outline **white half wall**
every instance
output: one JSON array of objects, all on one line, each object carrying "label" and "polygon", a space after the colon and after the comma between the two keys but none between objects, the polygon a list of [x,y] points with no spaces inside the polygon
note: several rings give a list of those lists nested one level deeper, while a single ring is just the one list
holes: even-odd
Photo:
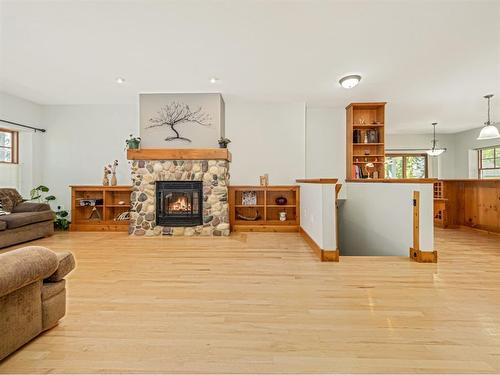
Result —
[{"label": "white half wall", "polygon": [[345,187],[347,191],[347,199],[340,204],[339,215],[339,231],[340,255],[349,255],[378,256],[382,255],[409,256],[409,248],[413,246],[413,191],[420,191],[420,251],[434,251],[433,192],[433,184],[381,183],[347,183]]},{"label": "white half wall", "polygon": [[295,179],[305,177],[305,146],[304,142],[305,130],[305,108],[304,103],[287,103],[255,102],[244,100],[229,96],[224,96],[226,111],[226,135],[231,141],[229,148],[232,154],[232,162],[230,166],[231,185],[259,185],[259,176],[268,173],[270,185],[295,184]]},{"label": "white half wall", "polygon": [[336,211],[335,184],[300,183],[300,225],[322,250],[337,250],[336,225]]}]

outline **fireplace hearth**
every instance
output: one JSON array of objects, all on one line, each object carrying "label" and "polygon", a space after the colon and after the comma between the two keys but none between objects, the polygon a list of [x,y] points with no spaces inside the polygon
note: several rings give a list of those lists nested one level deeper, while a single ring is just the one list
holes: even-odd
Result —
[{"label": "fireplace hearth", "polygon": [[156,181],[156,225],[175,227],[187,227],[201,225],[203,222],[202,212],[203,214],[203,187],[201,181]]}]

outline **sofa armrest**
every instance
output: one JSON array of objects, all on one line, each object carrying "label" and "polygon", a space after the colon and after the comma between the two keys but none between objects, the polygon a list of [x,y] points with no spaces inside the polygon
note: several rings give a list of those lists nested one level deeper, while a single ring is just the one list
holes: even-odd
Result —
[{"label": "sofa armrest", "polygon": [[63,280],[66,275],[67,275],[75,268],[76,264],[75,259],[72,253],[68,251],[64,251],[56,253],[58,260],[58,266],[56,271],[43,281],[48,282],[57,282]]},{"label": "sofa armrest", "polygon": [[14,207],[12,211],[13,213],[30,212],[35,212],[51,210],[50,206],[48,204],[42,203],[27,202],[23,202],[18,204]]},{"label": "sofa armrest", "polygon": [[30,246],[0,254],[0,297],[8,294],[25,286],[44,279],[54,273],[57,269],[59,262],[56,253],[46,248],[38,246]]}]

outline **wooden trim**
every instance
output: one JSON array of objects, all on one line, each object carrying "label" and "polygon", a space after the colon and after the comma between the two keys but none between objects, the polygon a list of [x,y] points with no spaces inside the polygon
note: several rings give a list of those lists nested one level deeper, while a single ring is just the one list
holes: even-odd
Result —
[{"label": "wooden trim", "polygon": [[500,182],[500,178],[493,178],[491,179],[439,179],[439,181],[448,182],[478,182],[482,183],[495,182]]},{"label": "wooden trim", "polygon": [[347,179],[346,182],[365,183],[417,183],[415,184],[424,183],[433,183],[437,181],[437,179],[435,178],[426,178],[424,179]]},{"label": "wooden trim", "polygon": [[351,103],[345,108],[346,110],[351,107],[353,106],[362,107],[373,107],[385,105],[388,103],[386,102],[354,102],[356,103]]},{"label": "wooden trim", "polygon": [[325,250],[320,248],[318,244],[314,241],[306,231],[300,226],[299,231],[305,240],[314,252],[322,262],[339,262],[339,250]]},{"label": "wooden trim", "polygon": [[338,180],[337,178],[319,178],[315,179],[296,179],[296,182],[299,183],[306,183],[325,184],[335,184],[339,181]]},{"label": "wooden trim", "polygon": [[415,261],[419,263],[437,263],[438,261],[438,257],[437,252],[436,250],[432,251],[425,251],[417,250],[413,248],[410,248],[410,259]]},{"label": "wooden trim", "polygon": [[10,149],[11,151],[11,161],[9,162],[1,161],[0,163],[3,164],[19,164],[19,132],[15,130],[4,128],[0,128],[1,133],[2,132],[9,133],[11,134],[12,143],[10,147],[4,146],[1,147],[3,148]]},{"label": "wooden trim", "polygon": [[231,161],[231,154],[228,149],[221,148],[207,149],[139,149],[138,150],[132,149],[127,150],[127,159],[130,160],[224,160]]},{"label": "wooden trim", "polygon": [[420,192],[418,191],[414,191],[413,194],[413,249],[418,250],[420,249],[419,239],[420,237],[420,215],[419,211],[420,203]]},{"label": "wooden trim", "polygon": [[120,185],[111,186],[95,185],[70,185],[70,188],[72,188],[76,190],[108,190],[112,191],[121,190],[128,190],[132,191],[132,186]]}]

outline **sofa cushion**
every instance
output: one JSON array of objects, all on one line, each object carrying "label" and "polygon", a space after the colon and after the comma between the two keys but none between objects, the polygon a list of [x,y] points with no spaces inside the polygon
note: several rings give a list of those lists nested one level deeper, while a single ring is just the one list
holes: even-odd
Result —
[{"label": "sofa cushion", "polygon": [[44,281],[49,282],[56,282],[61,280],[74,269],[76,264],[75,259],[72,253],[68,251],[64,251],[56,253],[59,263],[57,270],[49,277]]},{"label": "sofa cushion", "polygon": [[22,202],[18,204],[12,209],[12,213],[29,212],[50,211],[51,209],[49,205],[44,203],[24,202]]},{"label": "sofa cushion", "polygon": [[12,213],[8,215],[0,216],[0,221],[6,222],[7,229],[11,229],[20,227],[36,223],[45,221],[54,220],[54,215],[52,211],[41,211],[39,212],[30,212]]},{"label": "sofa cushion", "polygon": [[2,231],[6,229],[7,227],[7,226],[6,222],[0,221],[0,231]]}]

